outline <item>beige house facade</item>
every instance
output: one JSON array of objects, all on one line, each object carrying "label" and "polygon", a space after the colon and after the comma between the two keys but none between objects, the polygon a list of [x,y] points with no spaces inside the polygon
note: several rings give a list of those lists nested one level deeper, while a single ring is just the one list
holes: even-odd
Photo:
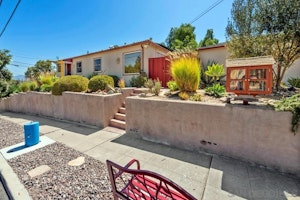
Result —
[{"label": "beige house facade", "polygon": [[142,71],[149,75],[149,61],[148,63],[149,58],[155,58],[162,57],[166,56],[169,51],[167,48],[160,45],[149,40],[144,41],[138,42],[122,46],[113,46],[108,49],[86,54],[64,59],[63,65],[58,71],[61,76],[70,75],[77,75],[88,76],[94,73],[104,74],[109,75],[114,75],[125,80],[128,85],[130,79],[134,76],[139,75]]},{"label": "beige house facade", "polygon": [[[209,61],[213,61],[219,64],[222,64],[226,69],[226,60],[229,56],[229,53],[226,47],[226,43],[221,43],[219,44],[206,47],[202,47],[198,49],[200,61],[201,61],[202,65],[206,65]],[[297,59],[290,68],[288,68],[283,79],[283,82],[286,83],[289,78],[299,78],[300,76],[300,59]],[[273,68],[275,67],[274,65]]]}]

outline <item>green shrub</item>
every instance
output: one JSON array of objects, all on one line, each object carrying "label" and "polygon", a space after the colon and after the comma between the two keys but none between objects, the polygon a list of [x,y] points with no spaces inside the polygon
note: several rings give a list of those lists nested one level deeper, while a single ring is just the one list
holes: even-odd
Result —
[{"label": "green shrub", "polygon": [[168,83],[167,81],[167,86],[170,90],[171,91],[175,91],[179,89],[175,81],[169,81]]},{"label": "green shrub", "polygon": [[56,82],[54,84],[52,88],[52,94],[55,95],[62,95],[62,92],[67,91],[79,92],[86,91],[88,87],[88,83],[89,83],[88,79],[85,77],[77,75],[72,75],[70,76],[65,76],[61,78]]},{"label": "green shrub", "polygon": [[132,77],[130,81],[131,88],[132,87],[136,87],[140,88],[144,86],[144,85],[147,80],[147,78],[145,74],[140,74],[142,75]]},{"label": "green shrub", "polygon": [[1,80],[0,83],[0,98],[9,96],[10,94],[17,93],[20,91],[18,85],[19,81],[12,80],[8,82],[3,80]]},{"label": "green shrub", "polygon": [[118,76],[114,75],[108,75],[113,78],[114,82],[114,86],[117,86],[120,79]]},{"label": "green shrub", "polygon": [[215,84],[212,86],[208,87],[205,89],[205,93],[211,96],[220,97],[224,96],[225,94],[225,87],[219,84]]},{"label": "green shrub", "polygon": [[98,75],[93,77],[92,77],[89,82],[88,84],[88,88],[89,88],[91,92],[95,92],[99,90],[105,90],[107,85],[111,85],[109,86],[114,87],[114,82],[113,78],[107,75]]},{"label": "green shrub", "polygon": [[120,79],[118,82],[118,87],[121,88],[125,88],[126,84],[125,85],[125,80],[124,79]]},{"label": "green shrub", "polygon": [[28,83],[29,85],[29,90],[32,91],[38,91],[39,90],[37,82],[33,81],[32,81]]},{"label": "green shrub", "polygon": [[182,100],[188,100],[189,98],[189,94],[186,92],[181,92],[180,91],[179,96]]},{"label": "green shrub", "polygon": [[52,86],[59,78],[54,75],[56,74],[50,73],[43,73],[39,76],[38,81],[41,85],[46,84],[46,85],[50,85]]},{"label": "green shrub", "polygon": [[153,92],[157,97],[159,95],[161,87],[162,87],[161,82],[160,83],[159,79],[155,80],[154,81],[154,85]]},{"label": "green shrub", "polygon": [[214,64],[216,64],[216,62],[214,61],[208,61],[205,66],[204,64],[202,68],[201,66],[200,82],[200,88],[203,89],[209,86],[212,86],[214,82],[213,78],[209,76],[208,76],[204,73],[208,70],[208,66],[210,66]]},{"label": "green shrub", "polygon": [[89,79],[89,80],[95,76],[99,75],[99,73],[98,72],[94,72],[90,74],[86,77]]},{"label": "green shrub", "polygon": [[300,121],[300,94],[296,94],[290,97],[284,98],[281,100],[274,103],[274,107],[276,111],[288,111],[292,112],[293,116],[292,115],[292,120],[291,125],[292,123],[291,131],[295,134],[298,129]]},{"label": "green shrub", "polygon": [[19,85],[19,81],[12,81],[9,83],[9,87],[7,92],[7,96],[10,94],[16,93],[20,92]]},{"label": "green shrub", "polygon": [[0,97],[5,97],[9,88],[9,84],[4,80],[0,80]]},{"label": "green shrub", "polygon": [[159,79],[153,81],[152,79],[148,79],[145,83],[145,85],[144,86],[149,89],[149,92],[155,94],[157,96],[159,95],[161,87],[161,81],[160,83]]},{"label": "green shrub", "polygon": [[190,97],[190,100],[193,101],[201,101],[202,99],[202,98],[201,94],[195,93],[194,95]]},{"label": "green shrub", "polygon": [[40,88],[40,91],[43,92],[51,92],[52,88],[52,86],[47,84],[43,84]]},{"label": "green shrub", "polygon": [[200,80],[200,65],[198,59],[190,57],[182,57],[178,59],[176,59],[171,61],[171,72],[172,76],[176,83],[180,91],[189,92],[195,92],[198,88]]},{"label": "green shrub", "polygon": [[22,82],[19,87],[22,92],[28,92],[30,90],[29,86],[29,82]]},{"label": "green shrub", "polygon": [[289,78],[288,81],[289,85],[297,88],[300,88],[300,78]]}]

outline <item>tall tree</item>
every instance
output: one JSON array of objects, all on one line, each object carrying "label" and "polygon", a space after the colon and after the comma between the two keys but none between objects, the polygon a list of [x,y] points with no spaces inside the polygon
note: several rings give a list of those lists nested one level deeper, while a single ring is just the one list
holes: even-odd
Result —
[{"label": "tall tree", "polygon": [[215,38],[214,39],[213,29],[208,29],[204,38],[202,38],[204,39],[200,41],[199,46],[200,47],[204,47],[214,45],[219,43],[219,40]]},{"label": "tall tree", "polygon": [[9,54],[9,50],[0,50],[0,79],[11,80],[12,78],[12,73],[6,68],[6,64],[7,66],[11,61],[12,56]]},{"label": "tall tree", "polygon": [[258,29],[256,20],[258,16],[257,13],[257,7],[256,0],[235,0],[232,5],[231,16],[231,20],[229,20],[226,29],[226,33],[227,41],[226,45],[229,50],[231,58],[237,58],[250,57],[261,56],[266,55],[266,51],[261,41],[261,37],[262,33]]},{"label": "tall tree", "polygon": [[182,49],[187,47],[188,48],[194,49],[197,47],[196,36],[194,32],[195,31],[195,27],[194,27],[190,24],[183,24],[178,28],[175,27],[171,28],[171,29],[168,36],[166,40],[166,46],[172,50]]},{"label": "tall tree", "polygon": [[229,20],[226,31],[228,41],[227,44],[231,57],[248,57],[255,56],[272,55],[275,61],[277,66],[274,70],[275,83],[275,87],[278,91],[281,82],[286,71],[294,62],[296,59],[300,58],[300,0],[235,0],[232,9],[232,17],[231,21]]},{"label": "tall tree", "polygon": [[[258,6],[258,10],[260,11],[260,15],[257,22],[261,25],[259,28],[265,35],[263,42],[271,48],[267,48],[267,53],[273,56],[276,62],[277,66],[274,70],[275,78],[275,85],[277,90],[278,90],[281,82],[286,71],[300,56],[300,0],[265,0],[263,1],[259,1]],[[297,66],[299,69],[300,71],[300,66]]]}]

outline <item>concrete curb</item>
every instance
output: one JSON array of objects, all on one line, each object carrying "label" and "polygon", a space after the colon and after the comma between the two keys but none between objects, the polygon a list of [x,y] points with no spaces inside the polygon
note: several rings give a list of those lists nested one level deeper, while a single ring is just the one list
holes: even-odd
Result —
[{"label": "concrete curb", "polygon": [[17,175],[15,174],[13,170],[6,161],[0,152],[0,174],[1,178],[3,181],[3,185],[8,194],[9,198],[15,200],[32,200],[32,199],[22,183],[20,181]]}]

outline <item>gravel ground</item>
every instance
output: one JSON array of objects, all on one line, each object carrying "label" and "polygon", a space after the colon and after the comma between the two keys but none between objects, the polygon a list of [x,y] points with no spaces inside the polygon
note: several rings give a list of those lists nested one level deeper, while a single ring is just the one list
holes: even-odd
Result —
[{"label": "gravel ground", "polygon": [[[103,163],[79,152],[60,143],[55,143],[45,147],[9,160],[8,162],[23,184],[26,188],[33,199],[99,199],[103,200],[108,199],[113,199],[107,169]],[[0,147],[3,148],[23,141],[23,126],[1,119],[0,120],[0,136],[1,140]],[[27,172],[41,165],[48,165],[51,169],[51,170],[41,175],[31,178]],[[80,156],[85,157],[85,163],[80,166],[69,166],[68,162],[79,157]]]}]

